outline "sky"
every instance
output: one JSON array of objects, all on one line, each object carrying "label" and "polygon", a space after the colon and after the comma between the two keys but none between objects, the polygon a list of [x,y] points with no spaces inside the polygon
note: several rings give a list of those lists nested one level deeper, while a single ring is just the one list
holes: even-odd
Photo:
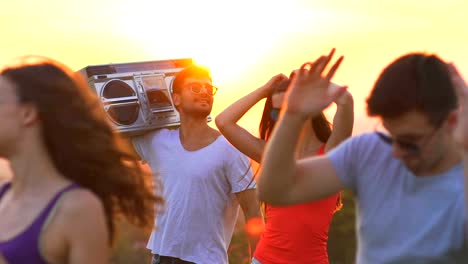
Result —
[{"label": "sky", "polygon": [[[0,0],[0,65],[22,55],[35,54],[51,57],[64,63],[76,70],[92,65],[183,58],[191,58],[211,69],[214,84],[220,88],[216,95],[212,118],[233,102],[267,82],[271,77],[279,73],[288,74],[306,61],[312,61],[335,46],[337,55],[344,55],[345,59],[333,81],[348,86],[355,99],[355,120],[354,135],[373,129],[375,121],[366,117],[365,100],[380,71],[397,57],[410,52],[425,52],[437,54],[447,61],[454,62],[464,76],[468,76],[468,23],[464,17],[468,4],[467,0],[391,0],[330,0],[326,1],[306,0],[238,0],[234,1],[212,0],[82,0],[78,1],[50,0]],[[263,105],[261,101],[238,122],[244,127],[256,135]],[[326,112],[328,117],[332,118],[335,109],[332,105]]]},{"label": "sky", "polygon": [[[375,80],[382,69],[397,57],[409,52],[419,51],[437,54],[447,61],[452,61],[457,65],[464,76],[468,76],[468,53],[465,49],[468,38],[468,27],[463,15],[468,8],[468,2],[461,0],[414,0],[410,1],[336,0],[323,1],[309,0],[239,0],[235,1],[207,0],[190,1],[186,0],[88,0],[74,1],[52,0],[18,0],[12,1],[0,0],[0,64],[4,64],[18,56],[36,54],[54,58],[77,70],[90,65],[182,58],[193,58],[196,62],[207,66],[211,69],[215,85],[219,87],[212,114],[213,118],[231,103],[264,84],[274,75],[280,73],[288,74],[305,62],[314,60],[335,46],[337,55],[344,55],[345,59],[333,81],[348,86],[355,99],[356,120],[354,134],[372,130],[374,121],[366,117],[365,100]],[[253,133],[257,133],[257,128],[263,106],[262,102],[245,115],[239,123]],[[335,111],[333,105],[326,113],[331,119]]]}]

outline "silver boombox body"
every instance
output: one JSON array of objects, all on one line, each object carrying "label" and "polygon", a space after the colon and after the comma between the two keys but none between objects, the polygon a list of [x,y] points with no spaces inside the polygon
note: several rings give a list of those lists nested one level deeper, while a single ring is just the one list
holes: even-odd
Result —
[{"label": "silver boombox body", "polygon": [[115,127],[119,132],[133,136],[142,134],[151,130],[167,127],[174,127],[180,125],[180,117],[173,104],[171,95],[172,87],[172,82],[176,74],[181,70],[192,63],[192,59],[179,59],[172,60],[145,62],[89,66],[79,71],[88,79],[89,86],[94,90],[101,101],[104,110]]}]

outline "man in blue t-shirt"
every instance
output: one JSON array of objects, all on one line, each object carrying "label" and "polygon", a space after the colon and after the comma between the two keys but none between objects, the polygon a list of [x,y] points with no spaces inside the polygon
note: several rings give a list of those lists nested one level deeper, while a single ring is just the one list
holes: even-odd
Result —
[{"label": "man in blue t-shirt", "polygon": [[[286,205],[321,199],[345,188],[353,190],[356,196],[358,208],[358,245],[357,264],[396,263],[468,263],[467,204],[465,198],[467,177],[463,173],[468,161],[468,119],[468,88],[453,65],[445,63],[435,55],[413,53],[402,56],[385,68],[379,77],[367,101],[369,116],[380,117],[381,125],[374,133],[363,134],[346,141],[325,156],[309,158],[297,161],[294,157],[296,143],[304,122],[327,107],[334,99],[342,93],[345,87],[332,91],[326,89],[343,58],[338,59],[328,72],[323,72],[333,56],[334,50],[327,56],[322,56],[313,63],[306,63],[298,70],[292,82],[275,131],[267,145],[258,187],[260,198],[273,205]],[[462,112],[457,111],[460,102]]]}]

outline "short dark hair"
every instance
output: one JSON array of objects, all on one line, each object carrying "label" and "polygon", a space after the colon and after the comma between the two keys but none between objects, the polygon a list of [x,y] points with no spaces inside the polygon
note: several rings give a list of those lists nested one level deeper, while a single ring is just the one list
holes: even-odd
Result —
[{"label": "short dark hair", "polygon": [[378,116],[384,118],[394,118],[402,115],[410,111],[417,111],[426,115],[429,121],[433,125],[437,125],[448,116],[449,113],[457,107],[457,99],[454,87],[448,69],[447,64],[435,55],[430,55],[422,53],[410,53],[397,59],[384,69],[377,80],[370,95],[367,100],[367,111],[369,116]]},{"label": "short dark hair", "polygon": [[186,78],[195,77],[208,78],[211,80],[210,72],[209,72],[208,68],[207,68],[203,66],[193,64],[189,66],[188,66],[178,73],[177,74],[172,84],[172,93],[180,93],[182,89],[182,86]]}]

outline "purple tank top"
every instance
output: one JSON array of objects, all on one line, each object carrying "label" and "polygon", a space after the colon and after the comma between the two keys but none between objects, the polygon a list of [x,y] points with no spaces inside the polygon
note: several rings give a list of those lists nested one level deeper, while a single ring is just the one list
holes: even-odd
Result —
[{"label": "purple tank top", "polygon": [[[39,237],[42,227],[48,216],[63,193],[78,187],[76,184],[71,184],[58,192],[49,202],[36,219],[23,231],[15,237],[7,241],[0,241],[0,256],[4,258],[8,263],[29,264],[47,264],[39,252]],[[10,187],[10,182],[0,187],[0,200]]]}]

